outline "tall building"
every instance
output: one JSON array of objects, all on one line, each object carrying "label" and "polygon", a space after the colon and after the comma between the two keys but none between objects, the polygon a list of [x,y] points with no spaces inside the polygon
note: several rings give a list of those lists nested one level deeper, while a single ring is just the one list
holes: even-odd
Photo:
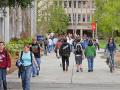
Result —
[{"label": "tall building", "polygon": [[91,22],[92,24],[93,15],[95,11],[95,4],[94,0],[55,0],[54,3],[55,5],[62,6],[65,10],[68,16],[69,16],[69,20],[68,33],[71,33],[75,35],[80,35],[81,37],[85,34],[86,34],[90,37],[92,37],[92,26]]}]

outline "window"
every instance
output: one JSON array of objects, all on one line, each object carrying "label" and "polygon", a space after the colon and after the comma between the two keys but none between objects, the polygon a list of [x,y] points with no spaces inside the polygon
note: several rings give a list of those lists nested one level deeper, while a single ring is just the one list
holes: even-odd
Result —
[{"label": "window", "polygon": [[85,14],[83,14],[83,20],[81,21],[85,22],[86,21],[85,16]]},{"label": "window", "polygon": [[54,5],[57,6],[57,1],[54,1]]},{"label": "window", "polygon": [[90,14],[88,14],[87,17],[87,22],[90,22],[91,21],[90,16]]},{"label": "window", "polygon": [[67,8],[67,1],[64,1],[64,8]]},{"label": "window", "polygon": [[78,8],[81,8],[81,1],[78,1]]},{"label": "window", "polygon": [[74,1],[74,8],[76,8],[76,1]]},{"label": "window", "polygon": [[69,14],[69,22],[71,22],[71,14]]},{"label": "window", "polygon": [[87,7],[86,6],[86,1],[83,1],[83,8]]},{"label": "window", "polygon": [[69,8],[71,8],[71,6],[72,2],[70,0],[69,2]]},{"label": "window", "polygon": [[59,6],[62,6],[62,1],[59,1]]},{"label": "window", "polygon": [[78,14],[78,22],[82,21],[81,20],[81,14]]}]

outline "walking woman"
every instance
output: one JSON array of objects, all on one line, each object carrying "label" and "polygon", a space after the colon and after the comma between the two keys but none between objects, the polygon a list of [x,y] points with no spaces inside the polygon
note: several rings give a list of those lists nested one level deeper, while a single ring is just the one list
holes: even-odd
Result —
[{"label": "walking woman", "polygon": [[85,57],[87,58],[88,62],[88,72],[93,72],[93,69],[94,59],[96,55],[96,50],[94,45],[93,44],[92,40],[89,40],[88,46],[86,48],[84,54],[85,52]]},{"label": "walking woman", "polygon": [[32,66],[33,62],[38,68],[38,65],[33,54],[30,50],[30,47],[28,44],[24,45],[23,52],[22,50],[19,58],[22,60],[23,67],[22,65],[23,69],[22,67],[21,77],[22,81],[22,86],[23,90],[30,90],[30,82],[32,71]]},{"label": "walking woman", "polygon": [[80,72],[79,71],[83,72],[82,63],[82,61],[84,57],[83,56],[83,52],[82,47],[80,43],[80,39],[78,39],[77,42],[75,49],[75,53],[74,51],[75,55],[75,59],[77,68],[76,72]]}]

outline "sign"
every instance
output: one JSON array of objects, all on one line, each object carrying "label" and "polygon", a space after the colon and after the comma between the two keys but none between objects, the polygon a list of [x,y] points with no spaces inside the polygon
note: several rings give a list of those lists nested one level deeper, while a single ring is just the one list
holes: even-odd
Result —
[{"label": "sign", "polygon": [[37,35],[37,41],[41,41],[44,40],[44,36],[42,35]]},{"label": "sign", "polygon": [[96,23],[94,21],[92,24],[92,31],[94,32],[96,29]]}]

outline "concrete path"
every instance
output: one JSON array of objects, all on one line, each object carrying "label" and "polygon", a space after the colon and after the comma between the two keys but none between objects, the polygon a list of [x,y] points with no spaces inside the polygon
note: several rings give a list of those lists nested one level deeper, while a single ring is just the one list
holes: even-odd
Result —
[{"label": "concrete path", "polygon": [[[32,81],[32,89],[30,90],[56,90],[55,88],[57,88],[57,90],[64,90],[68,90],[67,86],[68,88],[69,86],[69,90],[73,90],[72,87],[73,86],[77,88],[81,88],[78,86],[81,85],[82,90],[96,90],[95,87],[99,90],[118,90],[119,87],[120,89],[120,71],[117,69],[115,73],[111,73],[110,74],[109,69],[105,62],[105,59],[101,58],[103,54],[102,55],[103,50],[99,50],[101,51],[97,51],[97,56],[96,56],[94,64],[95,64],[94,72],[92,72],[88,73],[87,66],[87,59],[83,60],[83,67],[84,71],[82,72],[76,72],[75,61],[74,56],[75,55],[71,54],[70,61],[69,71],[68,72],[64,72],[62,71],[62,67],[60,67],[60,61],[56,59],[56,58],[54,53],[49,54],[46,58],[46,56],[42,57],[41,69],[40,74],[38,77],[32,78],[31,83]],[[9,90],[21,90],[21,81],[17,76],[17,72],[15,72],[10,75],[6,76],[8,77],[8,80]],[[91,89],[84,89],[84,88],[87,84],[88,88],[92,87],[91,88]],[[111,86],[114,87],[116,87],[116,89],[114,89],[110,88]],[[64,89],[60,89],[60,87],[65,87]],[[107,89],[101,89],[101,87],[104,87]],[[108,89],[106,87],[109,87]]]}]

